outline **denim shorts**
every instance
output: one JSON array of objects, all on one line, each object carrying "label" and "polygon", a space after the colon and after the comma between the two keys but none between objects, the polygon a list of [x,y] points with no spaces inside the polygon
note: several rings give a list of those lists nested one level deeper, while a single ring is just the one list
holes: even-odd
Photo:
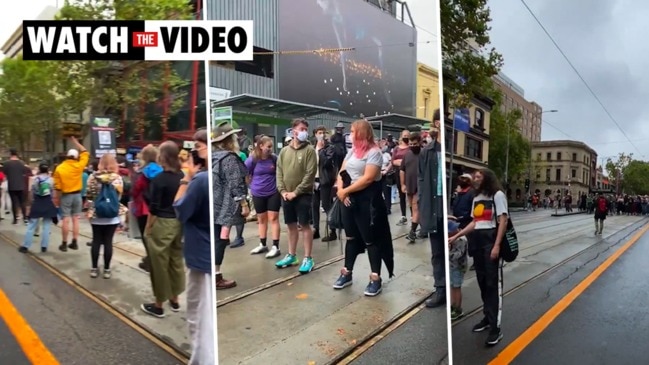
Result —
[{"label": "denim shorts", "polygon": [[451,268],[450,271],[450,278],[451,288],[461,288],[463,283],[464,275],[464,271],[459,269],[460,268]]}]

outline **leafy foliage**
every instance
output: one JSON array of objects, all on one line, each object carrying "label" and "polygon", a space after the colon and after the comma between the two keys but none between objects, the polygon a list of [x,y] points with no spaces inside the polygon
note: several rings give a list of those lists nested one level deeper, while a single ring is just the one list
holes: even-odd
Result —
[{"label": "leafy foliage", "polygon": [[[92,115],[106,115],[118,117],[131,108],[135,111],[133,116],[127,115],[128,119],[137,123],[136,131],[140,133],[153,121],[146,119],[145,110],[139,106],[145,103],[153,103],[163,98],[162,91],[166,87],[172,96],[168,113],[173,116],[182,106],[185,92],[183,88],[187,83],[175,72],[170,62],[112,61],[68,61],[52,63],[51,73],[54,80],[54,90],[60,98],[61,112],[65,114],[80,114],[90,105]],[[58,19],[65,20],[134,20],[193,19],[193,10],[187,0],[92,0],[66,0],[65,4],[58,15]]]},{"label": "leafy foliage", "polygon": [[502,57],[493,47],[489,49],[490,11],[486,0],[440,0],[442,51],[442,58],[444,85],[444,92],[451,108],[462,107],[467,107],[474,95],[479,94],[491,96],[495,90],[492,77],[496,75],[504,63]]},{"label": "leafy foliage", "polygon": [[631,160],[626,166],[623,171],[624,180],[623,181],[625,192],[634,194],[645,195],[649,194],[649,181],[646,176],[649,176],[649,162],[636,160]]},{"label": "leafy foliage", "polygon": [[[20,58],[12,59],[7,58],[2,61],[2,75],[0,75],[0,131],[4,145],[16,148],[23,155],[27,146],[33,135],[42,136],[47,146],[53,144],[55,133],[59,127],[60,116],[57,97],[51,92],[53,85],[53,80],[50,74],[50,64],[46,62],[24,61]],[[43,131],[47,131],[43,136]]]},{"label": "leafy foliage", "polygon": [[[626,154],[622,151],[615,160],[609,157],[606,162],[604,166],[609,178],[610,182],[617,186],[622,181],[618,181],[618,177],[622,178],[626,174],[625,170],[628,165],[633,161],[633,153]],[[619,188],[623,188],[620,185]]]},{"label": "leafy foliage", "polygon": [[[518,122],[522,115],[520,111],[516,109],[505,113],[498,108],[496,108],[491,112],[490,127],[489,162],[489,168],[493,170],[503,183],[524,180],[527,176],[530,160],[530,144],[522,135],[518,126]],[[509,156],[507,156],[509,149]]]}]

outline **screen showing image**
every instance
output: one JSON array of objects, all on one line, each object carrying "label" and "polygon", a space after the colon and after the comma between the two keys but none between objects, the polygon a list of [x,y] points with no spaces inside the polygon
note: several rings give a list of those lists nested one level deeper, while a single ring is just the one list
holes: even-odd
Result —
[{"label": "screen showing image", "polygon": [[[331,50],[305,54],[289,54],[277,56],[279,67],[280,98],[293,101],[339,109],[356,118],[362,113],[367,116],[390,113],[414,115],[416,72],[416,33],[414,29],[362,0],[280,0],[279,45],[281,51]],[[355,48],[349,51],[336,51],[342,48]]]}]

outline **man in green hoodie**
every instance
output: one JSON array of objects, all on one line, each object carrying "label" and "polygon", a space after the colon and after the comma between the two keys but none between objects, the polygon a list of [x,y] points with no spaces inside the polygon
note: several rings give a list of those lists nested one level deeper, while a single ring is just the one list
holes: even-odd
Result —
[{"label": "man in green hoodie", "polygon": [[299,238],[298,223],[302,228],[302,232],[305,256],[299,269],[300,273],[305,274],[310,272],[315,265],[312,257],[313,237],[313,230],[310,224],[311,218],[311,208],[317,164],[317,158],[315,150],[308,141],[308,122],[303,119],[295,119],[292,124],[292,131],[293,137],[290,145],[280,151],[276,165],[277,188],[282,198],[282,204],[285,222],[289,232],[289,245],[288,254],[281,260],[276,263],[277,268],[284,268],[298,265],[299,261],[296,255],[297,245]]}]

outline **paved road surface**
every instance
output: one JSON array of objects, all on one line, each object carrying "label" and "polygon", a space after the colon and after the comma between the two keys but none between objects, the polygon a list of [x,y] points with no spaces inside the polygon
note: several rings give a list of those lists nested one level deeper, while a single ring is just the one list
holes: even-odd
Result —
[{"label": "paved road surface", "polygon": [[[531,326],[570,291],[641,229],[648,221],[643,217],[608,217],[603,237],[595,237],[592,216],[580,215],[561,217],[548,217],[543,212],[515,214],[513,218],[518,230],[522,254],[516,262],[505,266],[505,292],[502,329],[505,337],[495,348],[484,348],[485,334],[472,334],[471,327],[482,318],[481,312],[466,317],[452,326],[454,364],[487,364]],[[649,298],[644,282],[632,277],[647,277],[646,257],[649,252],[649,238],[645,235],[569,307],[513,361],[517,364],[571,364],[575,363],[596,364],[630,364],[647,362],[641,350],[647,338],[645,329],[649,323],[644,304]],[[465,313],[480,309],[479,293],[473,273],[469,273],[463,289]]]},{"label": "paved road surface", "polygon": [[[26,255],[19,253],[15,246],[0,238],[0,287],[14,306],[48,349],[61,364],[69,365],[80,364],[130,364],[134,365],[151,364],[169,365],[180,364],[177,360],[94,302],[66,283]],[[0,364],[22,365],[28,363],[25,355],[17,345],[16,338],[24,333],[12,334],[3,321],[0,321]]]}]

